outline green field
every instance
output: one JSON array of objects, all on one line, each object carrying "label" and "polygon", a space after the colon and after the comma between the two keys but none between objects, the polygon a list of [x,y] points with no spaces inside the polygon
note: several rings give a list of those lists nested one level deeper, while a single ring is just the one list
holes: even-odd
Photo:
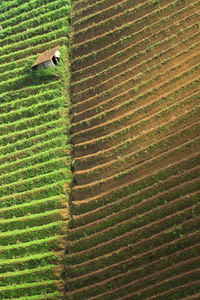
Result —
[{"label": "green field", "polygon": [[[70,217],[68,201],[68,191],[71,180],[70,166],[71,162],[68,134],[70,121],[68,112],[70,106],[68,90],[69,84],[68,44],[69,40],[69,19],[70,9],[68,0],[58,0],[54,1],[40,0],[25,1],[15,0],[13,1],[1,1],[0,8],[0,24],[3,28],[0,32],[1,60],[0,71],[1,76],[0,91],[0,227],[0,299],[61,299],[64,288],[62,274],[64,269],[63,259],[68,221]],[[59,45],[62,55],[62,60],[53,72],[45,73],[41,71],[33,72],[30,67],[41,52]]]}]

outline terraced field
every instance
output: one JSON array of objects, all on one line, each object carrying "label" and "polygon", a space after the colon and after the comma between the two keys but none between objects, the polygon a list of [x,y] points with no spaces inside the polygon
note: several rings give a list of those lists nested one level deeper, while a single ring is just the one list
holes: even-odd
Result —
[{"label": "terraced field", "polygon": [[[33,300],[55,299],[78,300],[194,300],[200,299],[200,163],[200,96],[200,0],[73,0],[71,10],[69,0],[3,0],[0,4],[0,159],[0,299]],[[42,52],[56,46],[60,46],[61,60],[55,69],[32,71],[30,67]],[[71,168],[73,172],[73,185],[72,181]],[[70,54],[68,48],[70,38]]]},{"label": "terraced field", "polygon": [[[68,0],[27,0],[7,0],[0,3],[0,50],[0,167],[0,299],[18,299],[22,300],[33,299],[63,299],[64,284],[62,277],[63,269],[63,256],[65,248],[67,226],[69,218],[68,199],[67,199],[70,180],[70,149],[67,135],[69,124],[68,110],[69,106],[68,86],[69,80],[69,75],[67,59],[67,52],[69,21],[69,7]],[[62,53],[62,61],[53,74],[32,73],[29,68],[41,52],[59,45]]]},{"label": "terraced field", "polygon": [[137,300],[200,299],[200,216],[200,171],[199,158],[200,142],[199,138],[200,120],[200,34],[199,17],[200,1],[194,0],[155,0],[151,1],[139,0],[74,0],[72,12],[71,67],[71,96],[73,115],[71,133],[71,140],[73,144],[74,185],[72,191],[73,218],[70,224],[68,248],[66,258],[66,299],[117,300]]}]

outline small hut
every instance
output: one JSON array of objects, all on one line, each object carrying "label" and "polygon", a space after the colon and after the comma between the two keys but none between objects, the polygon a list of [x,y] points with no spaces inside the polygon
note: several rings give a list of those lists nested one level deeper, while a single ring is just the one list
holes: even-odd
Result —
[{"label": "small hut", "polygon": [[60,54],[59,47],[54,47],[54,48],[47,50],[40,55],[39,56],[35,62],[32,66],[32,69],[35,70],[38,68],[43,67],[55,67],[58,63],[60,58]]}]

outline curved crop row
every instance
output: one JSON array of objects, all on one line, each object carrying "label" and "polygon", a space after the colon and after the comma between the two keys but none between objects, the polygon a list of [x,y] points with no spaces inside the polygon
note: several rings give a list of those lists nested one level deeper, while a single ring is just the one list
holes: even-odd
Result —
[{"label": "curved crop row", "polygon": [[[69,12],[70,6],[68,0],[57,0],[53,1],[41,0],[32,0],[28,1],[13,0],[0,3],[0,23],[2,27],[0,33],[1,58],[0,75],[1,82],[0,87],[0,216],[0,299],[63,299],[64,283],[61,275],[64,269],[63,262],[66,240],[67,226],[70,218],[67,189],[70,184],[70,150],[69,143],[66,137],[69,123],[68,115],[69,105],[69,98],[67,89],[69,73],[66,62],[68,58],[67,45],[69,26]],[[61,61],[53,74],[44,75],[40,72],[32,72],[31,66],[41,52],[59,45],[61,54]]]},{"label": "curved crop row", "polygon": [[66,297],[73,299],[110,300],[115,299],[198,299],[199,287],[199,195],[200,178],[199,165],[199,107],[199,1],[167,1],[163,0],[149,1],[132,1],[126,0],[113,2],[108,0],[95,1],[87,0],[74,1],[72,10],[71,71],[71,88],[72,114],[71,140],[73,147],[73,166],[74,178],[71,196],[73,217],[69,224],[69,240],[65,258],[66,264]]}]

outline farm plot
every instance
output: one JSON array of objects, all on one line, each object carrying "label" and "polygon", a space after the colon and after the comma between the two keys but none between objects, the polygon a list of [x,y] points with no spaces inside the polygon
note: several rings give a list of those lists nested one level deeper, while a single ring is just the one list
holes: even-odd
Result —
[{"label": "farm plot", "polygon": [[80,0],[73,1],[72,20],[71,61],[71,86],[72,116],[71,138],[73,149],[74,182],[72,189],[72,219],[69,223],[69,232],[67,253],[65,257],[67,299],[83,300],[140,299],[175,299],[198,299],[200,295],[200,262],[199,258],[200,244],[200,187],[200,141],[199,136],[200,122],[200,66],[199,45],[200,31],[199,20],[200,2],[195,0],[158,0],[154,1],[128,0],[116,1],[104,0],[98,1]]},{"label": "farm plot", "polygon": [[[69,116],[68,118],[69,102],[68,87],[69,83],[68,56],[68,40],[70,4],[68,0],[34,0],[24,1],[18,0],[6,1],[2,0],[0,4],[0,24],[2,28],[0,32],[0,161],[0,299],[63,299],[64,285],[62,274],[64,269],[63,262],[67,228],[70,217],[68,198],[68,191],[71,180],[70,167],[70,148],[68,138]],[[33,73],[30,67],[41,52],[59,45],[61,53],[61,61],[52,74]]]}]

